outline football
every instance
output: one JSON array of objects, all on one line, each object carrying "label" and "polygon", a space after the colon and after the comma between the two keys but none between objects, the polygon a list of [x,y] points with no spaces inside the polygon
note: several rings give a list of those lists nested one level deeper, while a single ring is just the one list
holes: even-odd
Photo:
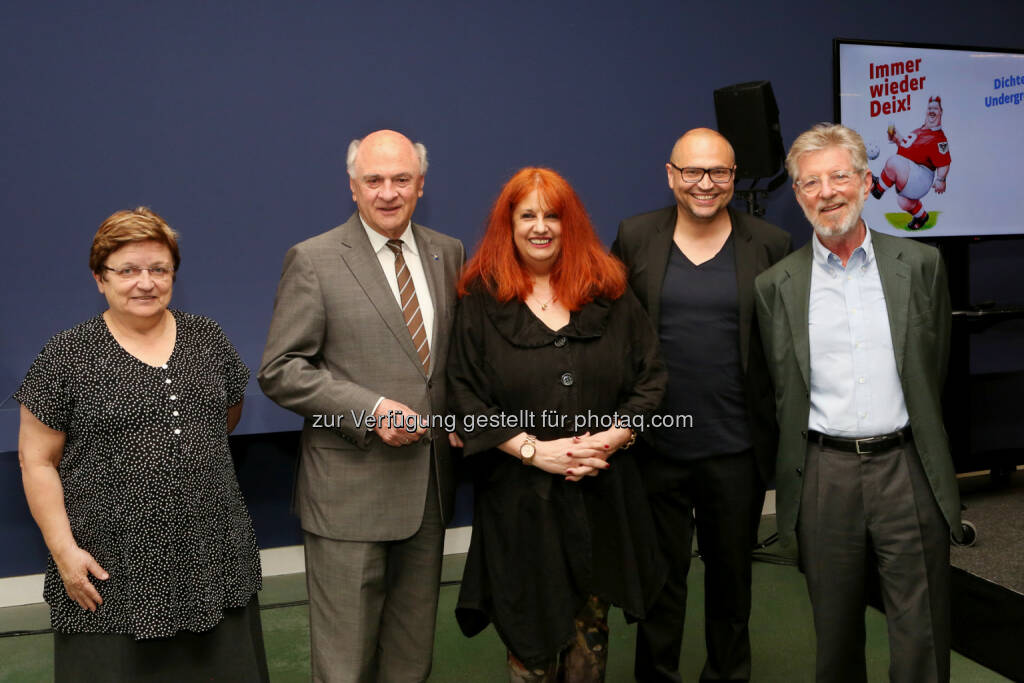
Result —
[{"label": "football", "polygon": [[869,160],[875,160],[879,155],[880,151],[878,145],[874,143],[866,143],[866,150],[867,156]]}]

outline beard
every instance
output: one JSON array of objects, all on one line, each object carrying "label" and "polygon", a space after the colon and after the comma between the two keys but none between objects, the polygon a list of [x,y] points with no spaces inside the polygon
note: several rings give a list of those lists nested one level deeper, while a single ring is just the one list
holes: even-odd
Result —
[{"label": "beard", "polygon": [[803,207],[805,215],[819,237],[824,238],[842,237],[852,231],[859,224],[865,200],[863,194],[858,193],[854,199],[846,202],[846,212],[844,217],[841,221],[831,222],[822,219],[815,206],[810,209]]}]

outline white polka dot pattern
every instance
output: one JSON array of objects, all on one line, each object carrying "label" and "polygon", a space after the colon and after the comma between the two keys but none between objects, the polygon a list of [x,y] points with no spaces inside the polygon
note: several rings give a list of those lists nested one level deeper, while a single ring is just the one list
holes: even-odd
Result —
[{"label": "white polka dot pattern", "polygon": [[262,584],[256,538],[237,481],[228,442],[226,410],[243,399],[250,372],[216,322],[203,316],[174,311],[178,334],[170,360],[161,367],[149,366],[129,354],[113,339],[101,315],[54,336],[37,357],[15,397],[43,423],[67,435],[59,471],[73,536],[110,574],[108,581],[93,581],[105,602],[92,614],[68,598],[51,556],[48,561],[44,591],[54,629],[65,633],[88,632],[127,633],[138,639],[170,636],[180,630],[199,632],[212,628],[221,620],[224,608],[245,606]]}]

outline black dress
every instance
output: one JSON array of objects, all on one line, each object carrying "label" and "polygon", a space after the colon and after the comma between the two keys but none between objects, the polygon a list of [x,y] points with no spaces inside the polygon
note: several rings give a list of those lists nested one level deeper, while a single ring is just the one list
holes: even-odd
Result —
[{"label": "black dress", "polygon": [[629,291],[616,301],[599,299],[571,314],[570,323],[556,332],[545,326],[522,302],[499,303],[479,288],[461,300],[452,334],[448,368],[451,396],[475,482],[474,526],[456,613],[462,632],[471,637],[492,622],[506,645],[528,668],[550,662],[574,637],[574,619],[589,594],[622,607],[629,618],[642,618],[664,581],[667,567],[659,551],[643,486],[630,450],[621,450],[609,457],[610,469],[576,483],[531,467],[495,447],[524,430],[542,441],[603,430],[612,425],[595,422],[577,427],[576,419],[625,416],[635,423],[660,404],[667,376],[658,354],[655,333],[641,306]]},{"label": "black dress", "polygon": [[104,601],[94,613],[83,609],[68,597],[53,560],[49,556],[43,597],[50,606],[52,626],[57,633],[127,634],[136,640],[173,637],[178,632],[207,632],[219,624],[226,611],[247,606],[261,586],[259,555],[252,524],[237,482],[226,430],[227,408],[242,400],[250,373],[218,325],[210,318],[174,311],[176,339],[171,358],[161,367],[150,366],[126,352],[111,335],[101,314],[53,337],[36,358],[15,398],[44,424],[67,435],[58,470],[73,537],[110,575],[106,581],[92,580]]}]

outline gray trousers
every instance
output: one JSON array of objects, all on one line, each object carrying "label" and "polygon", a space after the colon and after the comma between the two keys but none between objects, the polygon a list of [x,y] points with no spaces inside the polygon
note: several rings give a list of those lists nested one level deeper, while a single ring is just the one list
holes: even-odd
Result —
[{"label": "gray trousers", "polygon": [[817,639],[816,678],[823,683],[864,683],[867,679],[865,659],[865,579],[869,560],[875,558],[887,620],[890,651],[889,679],[897,683],[950,681],[950,591],[949,530],[926,479],[915,446],[911,443],[881,453],[860,455],[808,444],[800,512],[797,528],[801,559],[810,595]]},{"label": "gray trousers", "polygon": [[436,479],[432,467],[421,528],[412,537],[400,541],[361,542],[330,539],[304,532],[307,586],[309,597],[312,681],[335,683],[408,683],[424,681],[430,673],[441,571],[444,532],[438,500]]}]

